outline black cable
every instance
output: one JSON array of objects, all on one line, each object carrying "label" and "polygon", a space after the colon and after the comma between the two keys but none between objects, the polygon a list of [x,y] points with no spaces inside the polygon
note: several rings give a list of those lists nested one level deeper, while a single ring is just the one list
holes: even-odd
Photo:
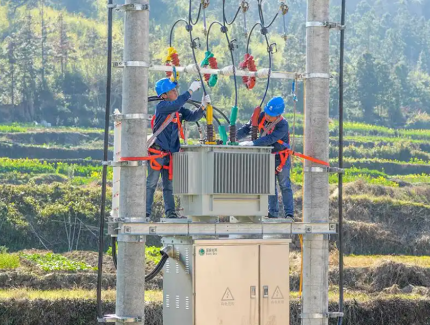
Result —
[{"label": "black cable", "polygon": [[[339,312],[343,312],[344,308],[344,293],[343,254],[343,177],[342,173],[339,173],[338,178],[338,199],[339,221],[339,238],[338,236],[339,244]],[[343,121],[344,117],[343,106],[344,78],[344,46],[345,36],[344,34],[345,30],[341,28],[340,35],[340,40],[339,85],[339,168],[343,168]],[[345,21],[346,9],[345,0],[342,0],[341,15],[341,25],[345,25]],[[343,317],[339,317],[338,321],[338,325],[342,325]]]},{"label": "black cable", "polygon": [[258,4],[258,9],[260,21],[262,25],[262,27],[266,28],[270,28],[277,18],[279,14],[279,10],[269,24],[266,27],[264,24],[264,17],[262,7],[262,1],[259,1]]},{"label": "black cable", "polygon": [[172,26],[170,31],[169,42],[169,46],[172,47],[172,45],[173,33],[174,29],[179,22],[186,22],[184,23],[188,25],[188,22],[187,21],[183,19],[180,19],[176,21]]},{"label": "black cable", "polygon": [[208,52],[209,50],[209,37],[212,26],[216,24],[220,25],[220,27],[224,27],[225,26],[218,21],[215,21],[211,23],[208,29],[208,31],[206,37],[206,47]]},{"label": "black cable", "polygon": [[252,27],[247,39],[246,52],[247,53],[249,54],[249,49],[250,41],[252,34],[254,30],[257,26],[262,26],[262,24],[261,23],[257,23]]},{"label": "black cable", "polygon": [[233,51],[233,47],[231,46],[229,38],[227,32],[225,33],[228,44],[231,56],[232,65],[233,69],[233,75],[235,91],[235,105],[233,106],[237,107],[238,99],[238,92],[236,76],[236,69],[234,59]]},{"label": "black cable", "polygon": [[232,20],[229,23],[227,20],[225,12],[225,0],[223,0],[223,20],[224,24],[231,25],[234,23],[237,18],[239,13],[241,9],[241,8],[240,4]]},{"label": "black cable", "polygon": [[145,282],[147,282],[153,279],[163,268],[166,262],[169,257],[169,255],[165,253],[164,254],[162,253],[163,255],[160,261],[153,270],[149,274],[145,276]]},{"label": "black cable", "polygon": [[[103,314],[101,298],[102,283],[103,265],[104,241],[105,211],[107,178],[107,165],[103,165],[102,174],[102,186],[100,214],[99,237],[98,273],[97,274],[97,314],[99,318],[103,318]],[[112,75],[111,71],[112,65],[112,12],[113,8],[110,6],[108,10],[108,36],[107,43],[108,47],[107,60],[107,72],[106,95],[105,118],[104,140],[103,157],[103,161],[108,161],[109,137],[110,111],[111,101],[111,79]],[[107,4],[111,5],[113,4],[113,0],[109,0]]]},{"label": "black cable", "polygon": [[202,3],[200,1],[199,9],[196,21],[194,22],[192,21],[191,8],[192,0],[190,0],[189,3],[189,16],[190,24],[192,25],[196,25],[198,22],[199,21],[202,7]]},{"label": "black cable", "polygon": [[[228,117],[218,108],[214,106],[212,106],[214,110],[221,114],[225,120],[226,120],[229,125],[230,123],[230,121]],[[189,102],[191,101],[192,102],[198,104],[200,104],[200,102],[193,100],[191,100],[187,102]]]},{"label": "black cable", "polygon": [[[260,107],[262,107],[268,92],[269,87],[270,83],[270,79],[272,67],[272,54],[270,46],[268,44],[268,48],[267,48],[269,55],[269,70],[267,78],[266,88],[261,102]],[[268,39],[267,35],[264,35],[266,40],[266,43],[269,44]]]},{"label": "black cable", "polygon": [[117,246],[117,239],[116,237],[112,237],[111,245],[112,249],[112,257],[115,268],[116,270],[117,268],[117,256],[116,252]]}]

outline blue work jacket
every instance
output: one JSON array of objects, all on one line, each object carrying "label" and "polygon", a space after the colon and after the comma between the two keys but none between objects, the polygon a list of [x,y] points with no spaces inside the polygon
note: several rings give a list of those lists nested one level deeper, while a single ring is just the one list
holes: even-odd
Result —
[{"label": "blue work jacket", "polygon": [[[278,152],[284,150],[289,147],[290,142],[289,135],[289,127],[288,123],[284,118],[281,121],[277,123],[272,133],[264,136],[261,136],[264,130],[260,130],[260,138],[253,141],[255,146],[272,146],[272,153]],[[237,137],[239,140],[244,138],[251,133],[252,125],[251,119],[249,122],[240,128],[237,132]],[[265,115],[263,111],[259,117],[258,121],[259,125]],[[282,140],[287,146],[281,144],[276,141]],[[268,123],[267,121],[264,124],[265,127]]]},{"label": "blue work jacket", "polygon": [[[166,101],[164,100],[158,103],[155,110],[155,117],[153,133],[155,133],[161,126],[168,116],[169,114],[179,112],[181,122],[184,121],[195,122],[203,117],[203,109],[201,108],[197,110],[191,110],[183,107],[187,101],[191,96],[189,92],[187,91],[181,95],[174,101]],[[174,153],[180,151],[180,141],[178,131],[178,124],[171,122],[167,126],[158,136],[155,142],[155,144],[162,148],[163,151]]]}]

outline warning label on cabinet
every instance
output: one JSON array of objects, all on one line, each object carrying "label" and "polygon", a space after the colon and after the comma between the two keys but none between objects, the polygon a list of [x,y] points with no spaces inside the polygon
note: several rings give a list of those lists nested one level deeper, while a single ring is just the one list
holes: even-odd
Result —
[{"label": "warning label on cabinet", "polygon": [[284,297],[278,285],[275,290],[273,296],[272,294],[272,299],[284,299]]},{"label": "warning label on cabinet", "polygon": [[231,292],[228,286],[224,293],[221,300],[221,305],[224,306],[233,306],[234,304],[234,297]]}]

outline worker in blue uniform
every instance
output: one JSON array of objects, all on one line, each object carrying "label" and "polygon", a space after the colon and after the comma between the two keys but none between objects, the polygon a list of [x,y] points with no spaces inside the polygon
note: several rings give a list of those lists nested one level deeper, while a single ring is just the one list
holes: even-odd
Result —
[{"label": "worker in blue uniform", "polygon": [[[285,216],[288,221],[294,221],[294,209],[293,194],[291,186],[290,174],[291,164],[291,156],[286,161],[282,161],[281,155],[277,153],[290,148],[289,133],[289,127],[288,122],[284,119],[282,115],[285,109],[284,100],[280,97],[274,97],[269,101],[260,115],[258,120],[260,137],[253,141],[244,141],[239,143],[240,146],[272,146],[272,153],[276,154],[276,168],[277,173],[276,177],[282,194],[282,198]],[[275,191],[275,195],[269,197],[269,209],[268,218],[278,218],[279,211],[278,192],[276,186]],[[250,121],[237,131],[237,137],[239,140],[244,138],[250,134],[251,130],[252,122]]]},{"label": "worker in blue uniform", "polygon": [[157,159],[155,163],[151,163],[151,168],[148,167],[146,209],[146,216],[150,218],[154,195],[158,181],[161,174],[163,187],[163,195],[166,218],[177,218],[178,216],[175,210],[175,204],[173,195],[172,176],[172,154],[180,151],[180,136],[183,137],[182,120],[193,122],[197,121],[203,117],[205,108],[210,101],[209,95],[203,95],[202,104],[198,110],[191,110],[183,107],[192,94],[201,88],[201,81],[196,81],[192,82],[187,91],[178,96],[177,86],[177,82],[171,81],[168,77],[158,81],[154,87],[158,97],[162,99],[156,106],[154,118],[152,123],[153,133],[152,137],[148,141],[148,147],[150,152],[157,154],[165,154],[164,157]]}]

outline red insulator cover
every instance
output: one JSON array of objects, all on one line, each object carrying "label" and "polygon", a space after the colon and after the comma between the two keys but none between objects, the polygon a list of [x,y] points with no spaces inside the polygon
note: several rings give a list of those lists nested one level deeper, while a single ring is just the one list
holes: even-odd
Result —
[{"label": "red insulator cover", "polygon": [[217,61],[215,57],[212,57],[208,59],[210,67],[213,69],[218,69]]},{"label": "red insulator cover", "polygon": [[175,53],[171,55],[172,61],[171,61],[174,66],[180,66],[180,62],[179,57],[177,53]]}]

